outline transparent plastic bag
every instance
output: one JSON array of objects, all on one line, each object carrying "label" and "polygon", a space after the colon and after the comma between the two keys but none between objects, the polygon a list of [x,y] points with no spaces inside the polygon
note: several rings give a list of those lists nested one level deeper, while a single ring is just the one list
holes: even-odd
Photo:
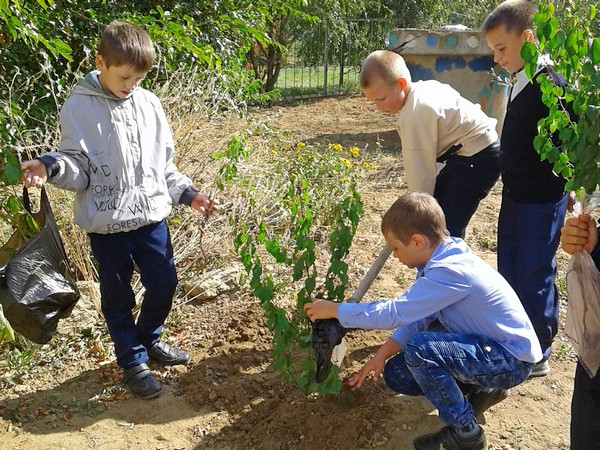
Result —
[{"label": "transparent plastic bag", "polygon": [[40,200],[40,212],[32,213],[27,189],[22,190],[25,208],[33,215],[41,230],[26,242],[17,230],[0,250],[0,299],[5,317],[16,332],[37,343],[47,343],[56,331],[59,319],[69,316],[80,296],[74,276],[70,269],[59,231],[44,188],[42,188]]},{"label": "transparent plastic bag", "polygon": [[[572,255],[568,267],[566,279],[568,303],[565,327],[565,333],[572,345],[588,375],[593,378],[600,367],[600,274],[592,258],[588,252],[582,251]],[[598,194],[587,196],[574,204],[574,212],[576,216],[583,213],[589,214],[600,202]]]}]

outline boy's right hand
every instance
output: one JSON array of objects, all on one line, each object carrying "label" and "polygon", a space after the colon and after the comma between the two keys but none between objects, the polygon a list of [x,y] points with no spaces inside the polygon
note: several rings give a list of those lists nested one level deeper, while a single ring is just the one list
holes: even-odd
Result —
[{"label": "boy's right hand", "polygon": [[562,228],[560,240],[562,248],[569,254],[573,254],[580,251],[585,250],[591,253],[598,243],[598,236],[595,222],[588,214],[582,214],[577,217],[569,217]]},{"label": "boy's right hand", "polygon": [[45,165],[41,161],[37,159],[26,161],[21,163],[20,167],[24,172],[21,177],[25,187],[27,188],[34,187],[41,188],[47,180],[47,171]]},{"label": "boy's right hand", "polygon": [[337,311],[339,303],[317,298],[312,298],[312,301],[305,304],[303,308],[309,319],[313,322],[316,320],[323,319],[337,318]]}]

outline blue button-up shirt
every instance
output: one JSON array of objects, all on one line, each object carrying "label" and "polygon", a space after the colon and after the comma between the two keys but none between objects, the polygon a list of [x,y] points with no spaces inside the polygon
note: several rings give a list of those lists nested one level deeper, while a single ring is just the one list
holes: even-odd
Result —
[{"label": "blue button-up shirt", "polygon": [[542,359],[541,348],[531,323],[517,295],[505,279],[493,268],[471,252],[466,244],[459,238],[448,238],[438,245],[425,265],[419,266],[416,280],[403,294],[390,300],[365,303],[340,303],[338,310],[339,321],[344,327],[370,329],[396,329],[390,337],[403,347],[412,333],[426,330],[429,324],[436,319],[451,333],[480,335],[493,339],[519,360],[534,363]]}]

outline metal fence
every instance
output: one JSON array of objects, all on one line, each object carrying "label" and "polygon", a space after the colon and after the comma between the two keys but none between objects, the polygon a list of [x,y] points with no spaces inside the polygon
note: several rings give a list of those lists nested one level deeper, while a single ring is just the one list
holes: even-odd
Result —
[{"label": "metal fence", "polygon": [[372,51],[386,48],[389,31],[393,28],[393,23],[386,19],[354,19],[335,26],[323,20],[304,31],[298,23],[290,23],[290,34],[297,33],[297,37],[284,56],[283,65],[276,84],[284,99],[333,95],[357,91],[359,87],[359,74],[362,61]]}]

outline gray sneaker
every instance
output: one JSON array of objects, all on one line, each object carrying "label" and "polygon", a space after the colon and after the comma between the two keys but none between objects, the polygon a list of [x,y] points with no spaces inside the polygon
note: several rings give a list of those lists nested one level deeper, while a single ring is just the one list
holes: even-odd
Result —
[{"label": "gray sneaker", "polygon": [[544,360],[539,362],[534,365],[532,371],[529,376],[529,378],[546,376],[550,371],[550,366],[548,360]]}]

